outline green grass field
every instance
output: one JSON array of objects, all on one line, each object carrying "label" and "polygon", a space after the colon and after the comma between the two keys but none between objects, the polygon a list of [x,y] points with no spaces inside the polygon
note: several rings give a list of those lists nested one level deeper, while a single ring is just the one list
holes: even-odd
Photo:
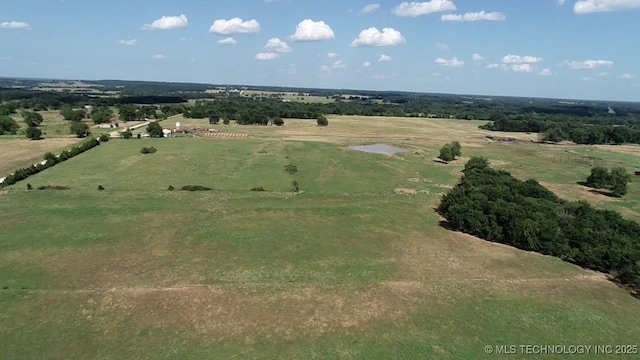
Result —
[{"label": "green grass field", "polygon": [[[637,167],[637,147],[607,148],[539,146],[528,142],[509,144],[487,143],[476,122],[410,119],[334,117],[327,128],[318,128],[313,122],[288,120],[284,127],[222,125],[213,127],[252,135],[243,140],[195,138],[112,140],[0,192],[0,357],[8,359],[212,359],[247,358],[270,359],[470,359],[521,358],[529,356],[485,354],[486,345],[640,345],[640,302],[601,275],[546,256],[525,252],[443,229],[434,210],[440,195],[456,183],[465,159],[476,154],[490,158],[493,164],[523,178],[535,177],[568,200],[585,199],[601,207],[616,209],[629,218],[640,219],[640,181],[631,182],[628,196],[619,201],[589,192],[576,183],[589,175],[589,164],[575,154],[585,153],[632,168]],[[409,148],[410,152],[389,157],[346,150],[345,145],[384,142]],[[462,142],[464,158],[447,166],[434,161],[440,145],[455,138]],[[34,185],[65,185],[72,189],[64,191],[26,191],[26,182]],[[176,190],[185,185],[207,185],[212,191],[190,192]],[[141,147],[155,146],[159,152],[142,156]],[[298,166],[293,176],[283,170],[287,163]],[[292,180],[298,181],[301,193],[293,193]],[[248,191],[261,185],[267,192]],[[592,353],[579,358],[603,358]],[[618,354],[611,358],[635,358]],[[559,355],[535,357],[553,359]]]}]

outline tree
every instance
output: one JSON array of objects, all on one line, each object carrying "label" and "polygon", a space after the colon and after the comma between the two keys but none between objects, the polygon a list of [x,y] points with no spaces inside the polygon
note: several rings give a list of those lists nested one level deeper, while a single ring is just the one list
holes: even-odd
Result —
[{"label": "tree", "polygon": [[77,122],[83,120],[86,114],[84,110],[73,110],[71,106],[69,105],[65,105],[60,109],[60,113],[65,119],[65,120]]},{"label": "tree", "polygon": [[106,108],[102,108],[94,109],[91,116],[95,124],[107,123],[111,121],[113,115],[113,111],[109,108],[104,107]]},{"label": "tree", "polygon": [[445,144],[440,150],[440,154],[438,158],[446,162],[450,161],[455,160],[456,157],[461,156],[461,146],[459,142],[455,141],[456,142]]},{"label": "tree", "polygon": [[118,107],[119,116],[120,120],[127,121],[132,121],[137,119],[137,112],[136,108],[132,105],[129,104],[125,104]]},{"label": "tree", "polygon": [[586,181],[586,186],[598,189],[607,188],[610,181],[610,176],[607,168],[600,166],[596,166],[591,169],[591,173],[588,177]]},{"label": "tree", "polygon": [[103,134],[97,139],[101,142],[108,142],[109,140],[109,136],[107,134]]},{"label": "tree", "polygon": [[17,133],[16,132],[19,128],[19,126],[16,121],[9,116],[7,115],[0,115],[0,135],[4,135],[6,133],[13,134]]},{"label": "tree", "polygon": [[70,127],[70,129],[71,133],[76,135],[77,137],[81,138],[85,137],[89,135],[89,129],[88,125],[82,122],[73,122]]},{"label": "tree", "polygon": [[482,170],[489,169],[489,160],[483,157],[472,157],[465,165],[463,172],[466,175],[472,171],[477,170]]},{"label": "tree", "polygon": [[124,140],[125,139],[131,139],[133,135],[132,132],[127,129],[127,130],[121,133],[121,134]]},{"label": "tree", "polygon": [[38,126],[43,122],[43,118],[42,115],[34,112],[27,111],[23,111],[22,110],[21,115],[24,121],[27,125],[29,127],[34,127]]},{"label": "tree", "polygon": [[283,126],[284,124],[284,120],[282,118],[278,117],[272,119],[272,123],[277,126]]},{"label": "tree", "polygon": [[613,167],[609,176],[610,184],[610,188],[612,192],[612,195],[616,197],[620,197],[624,196],[627,192],[627,185],[630,180],[630,175],[626,171],[625,167]]},{"label": "tree", "polygon": [[454,141],[456,142],[451,143],[452,150],[454,158],[462,155],[461,152],[461,145],[458,141]]},{"label": "tree", "polygon": [[327,118],[323,115],[318,115],[317,120],[317,125],[320,126],[328,126],[328,122]]},{"label": "tree", "polygon": [[147,126],[146,130],[150,137],[154,138],[158,138],[163,137],[163,129],[161,125],[156,122],[152,122]]},{"label": "tree", "polygon": [[34,140],[37,140],[42,139],[42,134],[41,130],[35,127],[29,127],[25,132],[27,138]]},{"label": "tree", "polygon": [[440,153],[438,157],[438,158],[446,162],[447,162],[451,161],[455,159],[454,152],[454,150],[451,144],[446,144],[440,149]]},{"label": "tree", "polygon": [[211,115],[209,119],[209,123],[212,124],[216,125],[217,124],[220,122],[220,116],[216,115]]}]

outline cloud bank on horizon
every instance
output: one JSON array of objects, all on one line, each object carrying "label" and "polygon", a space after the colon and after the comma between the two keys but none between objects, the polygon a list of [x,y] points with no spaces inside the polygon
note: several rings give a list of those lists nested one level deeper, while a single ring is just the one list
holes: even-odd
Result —
[{"label": "cloud bank on horizon", "polygon": [[640,0],[543,0],[524,2],[449,0],[366,2],[351,0],[319,4],[301,0],[249,0],[242,2],[223,0],[207,4],[194,0],[183,1],[157,0],[152,10],[142,4],[96,4],[77,6],[78,0],[52,4],[45,0],[34,0],[38,5],[20,3],[0,4],[0,40],[5,45],[0,51],[0,76],[41,77],[79,79],[101,79],[105,78],[288,86],[485,94],[640,101],[638,76],[640,72],[634,40],[640,37],[640,27],[635,25],[640,14]]}]

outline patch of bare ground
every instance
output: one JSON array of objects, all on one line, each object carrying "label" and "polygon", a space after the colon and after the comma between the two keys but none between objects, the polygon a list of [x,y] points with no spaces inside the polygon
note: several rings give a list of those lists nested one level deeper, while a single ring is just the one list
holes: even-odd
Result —
[{"label": "patch of bare ground", "polygon": [[260,287],[230,290],[213,287],[131,288],[114,289],[94,296],[78,310],[82,316],[104,332],[113,329],[114,321],[127,321],[130,328],[139,331],[155,326],[170,327],[196,337],[211,340],[232,339],[250,341],[256,337],[292,338],[311,334],[318,335],[341,330],[359,328],[380,320],[393,321],[407,315],[407,311],[426,294],[424,288],[418,283],[398,281],[366,287],[340,286],[306,286],[281,290]]},{"label": "patch of bare ground", "polygon": [[405,187],[400,187],[395,189],[394,188],[394,193],[404,195],[415,195],[419,192],[416,191],[416,189]]}]

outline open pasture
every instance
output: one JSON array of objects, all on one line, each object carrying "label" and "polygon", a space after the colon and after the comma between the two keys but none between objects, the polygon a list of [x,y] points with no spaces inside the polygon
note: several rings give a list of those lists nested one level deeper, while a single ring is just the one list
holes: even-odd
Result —
[{"label": "open pasture", "polygon": [[[587,177],[590,167],[567,150],[622,163],[629,169],[637,165],[633,146],[624,153],[605,148],[544,146],[529,142],[536,135],[498,134],[522,140],[510,143],[487,142],[486,135],[497,135],[477,128],[479,122],[396,118],[330,117],[328,127],[317,127],[314,120],[289,120],[281,127],[209,125],[206,120],[180,119],[184,126],[195,125],[251,135],[237,142],[211,138],[193,138],[112,140],[4,190],[0,196],[0,340],[4,358],[84,358],[88,359],[159,358],[209,359],[213,358],[458,359],[494,359],[502,356],[484,353],[487,345],[519,345],[638,344],[640,302],[599,274],[547,257],[487,242],[442,228],[434,209],[441,195],[456,183],[466,158],[486,155],[494,165],[522,178],[534,177],[568,199],[585,199],[640,220],[640,182],[634,179],[624,200],[615,200],[590,193],[575,183]],[[382,143],[405,148],[411,152],[388,156],[349,150],[346,146]],[[460,140],[464,158],[447,165],[434,161],[443,143]],[[71,190],[26,191],[25,182],[35,185],[65,185]],[[192,192],[178,190],[185,185],[209,186],[212,191]],[[157,153],[142,155],[141,147],[157,147]],[[286,173],[287,164],[295,165],[297,172]],[[293,192],[292,180],[298,181],[300,192]],[[249,191],[262,186],[266,192]]]}]

